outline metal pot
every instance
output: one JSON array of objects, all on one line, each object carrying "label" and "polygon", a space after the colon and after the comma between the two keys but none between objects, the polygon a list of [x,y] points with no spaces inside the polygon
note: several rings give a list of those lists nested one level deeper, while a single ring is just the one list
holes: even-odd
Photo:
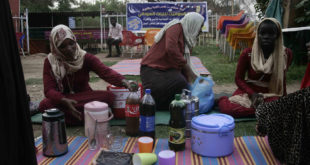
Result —
[{"label": "metal pot", "polygon": [[65,126],[64,115],[59,109],[54,108],[52,109],[45,110],[45,113],[43,113],[42,118],[42,126],[43,146],[43,155],[48,156],[59,156],[64,154],[68,152],[68,146],[67,142]]}]

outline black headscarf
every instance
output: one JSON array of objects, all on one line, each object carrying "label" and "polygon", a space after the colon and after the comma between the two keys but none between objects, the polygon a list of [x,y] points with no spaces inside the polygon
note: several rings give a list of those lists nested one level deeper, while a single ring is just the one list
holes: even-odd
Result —
[{"label": "black headscarf", "polygon": [[15,32],[13,28],[12,17],[8,0],[1,0],[0,3],[0,58],[0,96],[0,119],[1,123],[0,130],[0,144],[2,152],[0,159],[0,164],[37,164],[35,152],[33,132],[30,120],[30,114],[26,91],[25,83],[16,39]]}]

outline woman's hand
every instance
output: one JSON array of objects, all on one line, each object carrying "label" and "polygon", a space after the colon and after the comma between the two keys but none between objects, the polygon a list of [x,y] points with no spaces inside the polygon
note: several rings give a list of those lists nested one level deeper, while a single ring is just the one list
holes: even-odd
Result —
[{"label": "woman's hand", "polygon": [[62,97],[61,102],[65,107],[67,107],[71,114],[77,119],[81,121],[82,120],[81,113],[82,112],[80,112],[73,106],[77,104],[77,101],[73,100],[74,99],[63,98]]},{"label": "woman's hand", "polygon": [[186,64],[182,69],[183,73],[186,77],[187,80],[190,84],[194,82],[197,78],[197,76],[192,70],[188,64]]},{"label": "woman's hand", "polygon": [[264,102],[264,98],[262,94],[255,93],[253,94],[252,94],[251,98],[250,98],[252,102],[252,107],[256,108],[255,109],[259,106],[258,105]]},{"label": "woman's hand", "polygon": [[129,81],[125,79],[124,80],[123,78],[122,83],[124,86],[125,87],[128,89],[130,90],[128,91],[137,91],[138,90],[138,86],[137,82],[130,80]]}]

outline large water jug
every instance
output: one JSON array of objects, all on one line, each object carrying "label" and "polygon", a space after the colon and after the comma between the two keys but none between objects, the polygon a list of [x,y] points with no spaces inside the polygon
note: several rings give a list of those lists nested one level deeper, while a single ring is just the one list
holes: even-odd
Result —
[{"label": "large water jug", "polygon": [[[108,133],[108,129],[109,125],[108,126],[108,121],[113,118],[113,115],[107,104],[103,102],[95,101],[91,101],[93,102],[86,103],[84,106],[85,126],[85,135],[88,137],[89,132],[92,136],[93,135],[95,130],[95,125],[97,130],[97,132],[106,132],[106,134]],[[97,127],[96,125],[96,121],[97,123]]]}]

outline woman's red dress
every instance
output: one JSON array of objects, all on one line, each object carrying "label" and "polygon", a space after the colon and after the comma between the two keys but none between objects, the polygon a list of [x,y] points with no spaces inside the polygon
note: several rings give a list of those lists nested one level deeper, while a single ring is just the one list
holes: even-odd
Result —
[{"label": "woman's red dress", "polygon": [[[46,98],[40,102],[39,109],[42,112],[47,109],[54,108],[58,108],[63,111],[65,115],[65,119],[66,123],[72,125],[83,124],[83,122],[78,120],[71,115],[67,110],[60,102],[63,97],[75,100],[78,102],[75,106],[78,111],[82,112],[82,114],[84,119],[84,104],[93,101],[99,101],[107,103],[111,107],[115,98],[114,94],[108,91],[101,90],[99,91],[95,91],[90,87],[89,82],[90,77],[89,74],[92,71],[96,73],[99,77],[107,82],[116,86],[123,86],[121,81],[125,78],[115,71],[106,66],[95,56],[90,54],[85,54],[84,60],[83,67],[79,70],[71,75],[68,75],[63,78],[62,83],[64,89],[63,93],[59,91],[56,80],[52,71],[51,66],[47,58],[45,59],[43,71],[43,75],[44,93]],[[70,87],[74,92],[72,95],[70,92]]]},{"label": "woman's red dress", "polygon": [[[271,74],[258,73],[253,70],[251,66],[251,56],[252,49],[250,48],[246,48],[242,53],[239,59],[235,76],[235,82],[238,88],[233,94],[233,96],[242,94],[247,93],[250,98],[254,93],[267,93],[269,92],[268,88],[255,85],[246,81],[248,79],[255,80],[259,80],[260,78],[262,82],[269,82],[271,77]],[[244,117],[251,116],[255,114],[255,109],[251,107],[252,108],[248,108],[241,106],[241,105],[230,102],[227,96],[222,96],[224,97],[219,98],[218,105],[220,109],[220,112],[223,113],[228,114],[234,117]],[[290,49],[286,49],[287,59],[287,68],[290,66],[292,59],[292,53]],[[284,95],[286,95],[286,74],[284,74],[283,85],[284,91]],[[263,101],[267,102],[272,101],[278,99],[278,97],[269,97],[271,98],[267,98]],[[287,69],[283,71],[286,72]],[[246,77],[247,74],[247,79]]]}]

